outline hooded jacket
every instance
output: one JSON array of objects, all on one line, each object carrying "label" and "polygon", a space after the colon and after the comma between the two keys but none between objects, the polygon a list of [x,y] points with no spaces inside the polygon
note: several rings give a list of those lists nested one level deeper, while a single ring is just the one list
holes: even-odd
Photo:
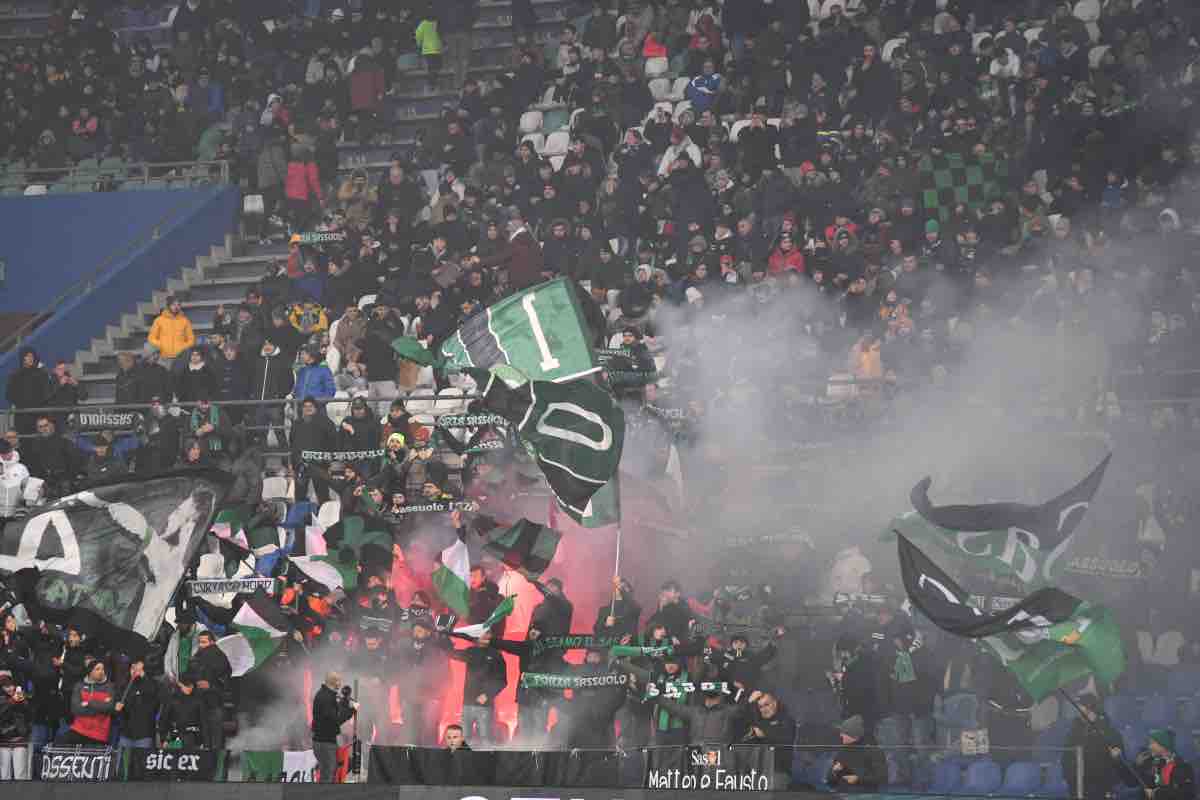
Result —
[{"label": "hooded jacket", "polygon": [[[40,367],[37,352],[30,348],[22,348],[19,355],[20,367],[9,377],[7,385],[7,400],[13,406],[19,408],[35,408],[45,406],[51,389],[49,378],[45,370]],[[24,366],[24,360],[27,354],[33,354],[35,364],[31,367]]]},{"label": "hooded jacket", "polygon": [[276,399],[285,397],[291,390],[293,385],[293,376],[291,367],[278,346],[270,354],[259,353],[255,360],[251,385],[252,398],[261,399]]},{"label": "hooded jacket", "polygon": [[166,358],[174,358],[195,344],[195,336],[190,322],[184,313],[175,314],[169,309],[165,309],[155,320],[148,335],[148,341]]}]

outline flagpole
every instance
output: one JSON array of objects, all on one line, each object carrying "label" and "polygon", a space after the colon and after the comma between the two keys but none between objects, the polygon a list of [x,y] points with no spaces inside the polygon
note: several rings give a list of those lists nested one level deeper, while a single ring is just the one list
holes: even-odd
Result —
[{"label": "flagpole", "polygon": [[[1078,712],[1079,716],[1092,731],[1103,737],[1104,733],[1093,721],[1089,719],[1082,708],[1070,694],[1065,689],[1060,687],[1057,691]],[[1128,772],[1133,775],[1143,789],[1147,790],[1150,788],[1142,779],[1135,768],[1129,766],[1122,753],[1117,759],[1125,769]]]},{"label": "flagpole", "polygon": [[[620,573],[621,541],[622,530],[619,524],[617,527],[616,546],[616,552],[614,568],[614,585]],[[614,586],[610,608],[610,612],[609,616],[615,616],[616,587]]]}]

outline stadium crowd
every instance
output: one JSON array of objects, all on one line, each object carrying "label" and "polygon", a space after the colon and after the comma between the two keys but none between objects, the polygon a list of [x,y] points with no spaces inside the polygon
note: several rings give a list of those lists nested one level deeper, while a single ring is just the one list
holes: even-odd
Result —
[{"label": "stadium crowd", "polygon": [[[509,456],[469,450],[498,433],[439,427],[438,416],[468,411],[462,385],[398,355],[392,340],[410,336],[431,350],[495,300],[560,275],[576,284],[598,347],[618,348],[668,380],[620,390],[628,410],[687,445],[687,429],[663,420],[666,404],[698,423],[713,398],[694,395],[689,371],[734,315],[758,320],[756,335],[798,342],[786,377],[814,380],[863,419],[887,414],[884,399],[950,383],[974,340],[1000,328],[1060,343],[1069,415],[1092,418],[1105,404],[1111,374],[1122,367],[1196,368],[1194,332],[1200,324],[1200,277],[1192,264],[1200,215],[1200,6],[1186,1],[804,0],[597,0],[584,25],[567,24],[545,49],[529,37],[529,3],[513,2],[516,41],[508,71],[482,81],[468,70],[476,1],[345,4],[189,0],[174,14],[169,45],[160,49],[112,33],[158,13],[154,2],[58,4],[48,39],[0,53],[0,87],[14,112],[0,124],[0,150],[44,168],[115,154],[142,161],[227,159],[264,211],[245,222],[263,240],[286,229],[289,250],[236,307],[219,308],[213,334],[198,338],[179,302],[168,300],[141,353],[120,353],[115,402],[152,406],[128,430],[87,436],[69,413],[19,414],[20,409],[74,406],[88,399],[68,366],[27,350],[6,391],[17,423],[0,442],[7,514],[126,471],[149,475],[177,465],[262,466],[244,456],[277,448],[293,487],[292,503],[259,512],[282,525],[305,501],[339,499],[343,513],[382,513],[416,499],[481,498],[483,486],[522,484]],[[591,648],[581,666],[536,641],[583,630],[640,646],[672,645],[672,656],[634,659],[635,686],[709,680],[728,686],[678,700],[610,687],[569,691],[519,688],[519,737],[540,742],[554,710],[554,743],[587,748],[623,744],[793,744],[797,730],[778,682],[762,676],[773,656],[777,609],[764,611],[765,637],[710,638],[692,620],[714,611],[706,591],[689,603],[671,581],[646,615],[626,580],[594,622],[574,620],[564,585],[548,580],[525,640],[508,641],[499,627],[467,649],[451,649],[429,592],[402,595],[393,581],[397,558],[387,551],[363,562],[359,588],[342,600],[289,580],[280,602],[293,605],[297,647],[342,648],[382,688],[402,663],[406,725],[395,732],[377,702],[369,720],[382,740],[438,744],[447,658],[466,661],[461,733],[474,745],[504,740],[491,708],[507,681],[500,652],[517,655],[523,673],[603,672],[607,652]],[[76,631],[18,630],[11,615],[0,637],[0,753],[50,741],[170,741],[221,748],[230,665],[201,631],[192,668],[169,686]],[[927,744],[977,724],[949,712],[948,652],[925,646],[906,615],[887,605],[849,611],[837,649],[841,726],[806,732],[808,744]],[[338,170],[337,143],[391,140],[384,100],[396,94],[402,56],[420,53],[433,80],[448,56],[460,96],[413,148],[401,144],[381,176]],[[865,789],[888,782],[887,767],[851,749],[828,781]],[[472,572],[470,623],[483,622],[501,601],[495,574]],[[314,465],[303,452],[384,454]],[[359,625],[362,616],[400,621],[389,634]],[[1089,749],[1089,777],[1118,779]],[[1086,726],[1073,734],[1090,747],[1108,747]],[[542,124],[569,111],[561,130]],[[278,401],[230,407],[212,401]]]}]

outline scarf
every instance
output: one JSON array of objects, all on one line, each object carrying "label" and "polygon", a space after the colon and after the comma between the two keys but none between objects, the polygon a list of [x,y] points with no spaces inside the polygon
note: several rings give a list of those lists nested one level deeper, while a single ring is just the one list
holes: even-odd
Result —
[{"label": "scarf", "polygon": [[906,651],[898,652],[892,671],[892,677],[895,682],[899,684],[906,684],[914,682],[916,679],[915,670],[910,653]]},{"label": "scarf", "polygon": [[[195,409],[192,411],[190,424],[193,432],[204,424],[211,424],[215,431],[218,426],[219,420],[219,409],[215,406],[210,406],[207,420],[201,423],[200,409]],[[210,434],[205,438],[208,449],[213,452],[218,452],[223,450],[223,442],[220,436]]]}]

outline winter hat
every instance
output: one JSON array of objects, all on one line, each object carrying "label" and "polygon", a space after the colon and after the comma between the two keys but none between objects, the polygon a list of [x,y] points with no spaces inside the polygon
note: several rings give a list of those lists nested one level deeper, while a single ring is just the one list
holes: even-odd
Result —
[{"label": "winter hat", "polygon": [[926,233],[936,233],[940,232],[940,225],[938,221],[931,219],[926,223],[925,230]]},{"label": "winter hat", "polygon": [[843,721],[838,727],[838,732],[856,740],[861,740],[865,734],[865,726],[864,721],[861,715],[854,715]]},{"label": "winter hat", "polygon": [[1170,729],[1154,729],[1149,732],[1148,737],[1150,741],[1155,742],[1171,753],[1176,752],[1176,739],[1175,732]]}]

